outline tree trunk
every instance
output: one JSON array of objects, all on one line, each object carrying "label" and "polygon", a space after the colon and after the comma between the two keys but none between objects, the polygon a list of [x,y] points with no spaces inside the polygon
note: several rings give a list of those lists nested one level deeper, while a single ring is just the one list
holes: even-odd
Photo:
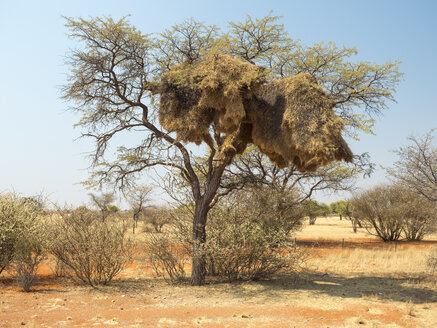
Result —
[{"label": "tree trunk", "polygon": [[197,201],[196,205],[193,223],[193,248],[192,267],[192,271],[190,284],[193,286],[199,286],[203,285],[205,281],[206,269],[206,262],[205,255],[203,249],[204,244],[206,240],[206,231],[205,231],[207,216],[209,208],[207,204],[202,201]]}]

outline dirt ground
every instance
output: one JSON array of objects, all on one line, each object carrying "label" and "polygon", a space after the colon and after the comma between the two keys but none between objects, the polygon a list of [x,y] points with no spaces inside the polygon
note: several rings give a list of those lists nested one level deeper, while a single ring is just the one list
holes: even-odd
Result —
[{"label": "dirt ground", "polygon": [[[147,264],[140,262],[133,263],[109,286],[96,289],[79,285],[67,280],[54,277],[48,264],[42,266],[40,281],[31,293],[22,292],[10,278],[0,278],[0,328],[19,327],[234,327],[404,327],[437,327],[437,283],[426,271],[424,261],[426,253],[437,245],[437,241],[433,238],[421,243],[384,244],[362,233],[356,235],[351,232],[349,223],[334,218],[318,219],[316,226],[308,226],[296,236],[298,244],[308,248],[313,255],[309,261],[307,270],[298,277],[279,276],[270,281],[226,283],[210,283],[205,286],[169,285],[159,278],[155,278]],[[404,271],[405,263],[413,263]]]}]

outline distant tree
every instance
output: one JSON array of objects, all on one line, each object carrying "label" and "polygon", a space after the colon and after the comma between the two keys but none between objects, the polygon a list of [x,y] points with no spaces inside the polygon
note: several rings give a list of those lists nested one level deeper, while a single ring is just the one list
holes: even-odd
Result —
[{"label": "distant tree", "polygon": [[101,216],[101,220],[104,222],[108,216],[119,211],[118,207],[110,203],[114,203],[115,197],[113,193],[103,193],[99,195],[93,193],[89,193],[89,195],[92,201],[93,205],[95,205],[100,211]]},{"label": "distant tree", "polygon": [[316,221],[317,217],[325,216],[329,214],[331,211],[328,205],[323,203],[318,203],[317,201],[313,200],[305,200],[302,202],[302,206],[304,214],[309,218],[309,223],[310,225],[314,225]]},{"label": "distant tree", "polygon": [[437,202],[437,147],[434,134],[435,130],[432,130],[422,136],[418,137],[412,136],[408,138],[410,144],[406,146],[402,147],[395,151],[399,159],[395,163],[393,168],[386,169],[389,174],[394,180],[408,188],[415,191],[433,202]]},{"label": "distant tree", "polygon": [[403,236],[408,240],[421,240],[426,235],[436,231],[437,223],[437,211],[433,202],[412,190],[398,184],[386,185],[378,186],[364,192],[357,196],[350,202],[352,217],[359,222],[364,225],[368,232],[379,237],[384,241],[393,241],[397,240]]},{"label": "distant tree", "polygon": [[145,214],[145,223],[147,223],[151,225],[156,233],[162,233],[163,231],[163,227],[167,224],[172,221],[173,217],[173,210],[169,208],[163,207],[159,207],[157,208],[152,208],[148,210]]},{"label": "distant tree", "polygon": [[352,200],[353,212],[353,216],[357,217],[370,234],[377,236],[384,241],[396,241],[401,238],[403,227],[403,222],[395,205],[399,200],[402,194],[401,190],[395,186],[391,185],[381,185],[361,193]]},{"label": "distant tree", "polygon": [[331,211],[336,214],[339,215],[340,219],[341,221],[343,217],[346,216],[346,202],[342,200],[340,200],[330,204]]},{"label": "distant tree", "polygon": [[[162,166],[178,172],[192,189],[195,208],[193,219],[193,259],[191,284],[203,285],[205,275],[205,258],[201,251],[206,239],[205,229],[208,213],[220,197],[218,190],[225,170],[249,144],[254,144],[274,162],[283,168],[293,163],[301,172],[312,171],[335,160],[353,161],[354,157],[341,135],[344,130],[351,136],[359,130],[369,132],[373,123],[371,115],[384,109],[387,100],[393,100],[393,94],[400,77],[397,63],[373,64],[348,60],[357,52],[352,48],[339,48],[331,43],[305,47],[289,38],[282,25],[276,23],[278,17],[269,16],[255,20],[249,17],[244,21],[230,24],[228,31],[220,34],[216,26],[208,26],[192,20],[176,25],[160,34],[158,38],[143,34],[124,19],[115,22],[112,18],[67,19],[70,36],[81,42],[80,48],[70,53],[71,76],[63,91],[64,98],[77,102],[74,109],[83,115],[78,125],[86,129],[85,135],[96,139],[91,185],[109,183],[123,187],[132,183],[140,173],[151,167]],[[132,148],[120,147],[117,158],[112,161],[104,156],[109,144],[116,135],[135,130],[142,132],[140,143]],[[204,181],[199,177],[195,158],[186,146],[185,142],[207,145],[208,165]]]},{"label": "distant tree", "polygon": [[351,222],[354,234],[355,232],[356,234],[358,226],[359,227],[361,228],[363,227],[359,219],[359,214],[353,210],[353,205],[352,201],[349,200],[344,202],[344,217],[348,218]]},{"label": "distant tree", "polygon": [[150,206],[149,204],[151,200],[151,194],[153,187],[142,185],[132,187],[128,190],[126,194],[126,198],[130,205],[133,215],[133,233],[135,233],[135,229],[138,225],[139,218],[144,214],[144,210]]}]

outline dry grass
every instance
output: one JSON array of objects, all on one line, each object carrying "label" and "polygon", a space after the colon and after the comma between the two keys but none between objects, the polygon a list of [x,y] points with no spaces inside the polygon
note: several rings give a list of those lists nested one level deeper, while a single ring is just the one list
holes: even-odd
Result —
[{"label": "dry grass", "polygon": [[386,249],[363,249],[359,248],[351,249],[335,249],[326,254],[311,259],[310,264],[315,267],[320,271],[329,272],[333,272],[337,274],[361,273],[371,275],[390,275],[395,276],[399,275],[415,277],[425,275],[430,271],[425,263],[431,250],[425,250],[412,247],[406,249],[390,247]]},{"label": "dry grass", "polygon": [[340,220],[338,216],[330,216],[328,217],[323,217],[317,218],[315,225],[309,225],[307,221],[305,223],[302,230],[296,233],[295,235],[297,239],[306,239],[314,241],[321,240],[329,239],[342,240],[342,239],[349,240],[353,240],[366,238],[370,238],[374,240],[378,240],[376,238],[368,235],[365,229],[358,229],[357,233],[353,233],[351,221],[346,219]]}]

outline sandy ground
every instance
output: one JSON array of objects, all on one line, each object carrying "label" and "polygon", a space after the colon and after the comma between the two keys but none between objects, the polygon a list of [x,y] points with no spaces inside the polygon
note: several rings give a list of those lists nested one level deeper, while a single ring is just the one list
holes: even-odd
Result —
[{"label": "sandy ground", "polygon": [[[168,285],[162,279],[154,278],[147,264],[139,262],[131,265],[109,286],[96,289],[77,285],[70,281],[52,276],[47,265],[41,268],[42,277],[33,291],[29,293],[22,292],[11,279],[0,278],[0,327],[228,327],[420,327],[437,327],[437,283],[415,266],[406,272],[389,272],[382,268],[382,262],[375,262],[380,269],[367,265],[361,267],[356,265],[346,266],[345,262],[352,261],[357,255],[368,256],[364,253],[354,253],[355,249],[375,250],[393,247],[361,235],[356,236],[345,232],[338,239],[318,239],[318,245],[312,249],[315,257],[308,270],[297,278],[280,276],[269,281],[226,283],[210,283],[202,287],[193,287],[185,285]],[[414,251],[420,254],[435,246],[435,239],[424,243],[399,245],[395,254],[412,256],[409,252]],[[322,224],[333,224],[335,229],[347,229],[347,223],[331,219],[319,219],[316,224],[322,232]],[[304,245],[310,241],[304,228],[297,240]]]}]

